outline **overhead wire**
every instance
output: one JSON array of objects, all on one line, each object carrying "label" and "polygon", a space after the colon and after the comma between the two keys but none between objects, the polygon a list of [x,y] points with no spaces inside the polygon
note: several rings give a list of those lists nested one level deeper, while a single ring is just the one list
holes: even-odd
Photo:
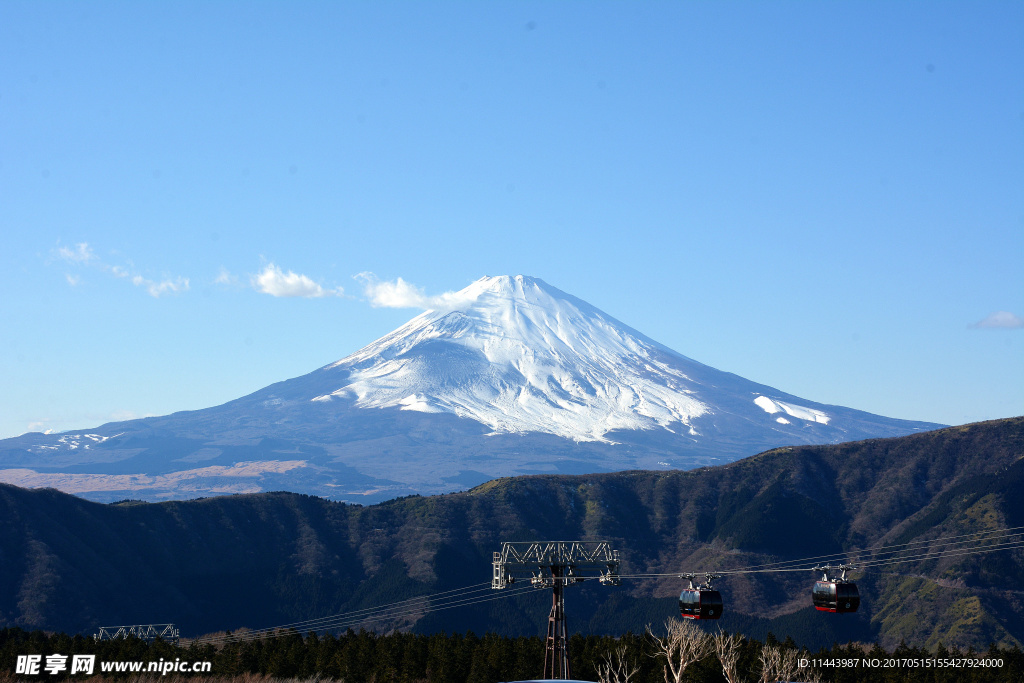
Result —
[{"label": "overhead wire", "polygon": [[[490,582],[474,584],[433,594],[425,594],[386,604],[342,613],[349,616],[356,616],[374,613],[380,611],[425,601],[455,593],[475,592],[481,590],[483,586],[489,586]],[[288,628],[303,629],[314,627],[323,622],[337,618],[338,614],[323,617],[300,621],[287,624],[245,631],[249,634],[266,632]]]},{"label": "overhead wire", "polygon": [[783,570],[803,564],[838,561],[849,559],[851,564],[855,564],[876,559],[883,555],[892,555],[909,549],[914,546],[961,544],[992,540],[985,537],[1014,536],[1024,533],[1023,526],[1004,529],[971,533],[933,539],[913,541],[907,543],[882,546],[875,548],[867,548],[858,550],[851,553],[836,553],[814,557],[788,560],[749,566],[732,570],[724,570],[718,573],[739,573],[752,572],[757,569],[776,570]]},{"label": "overhead wire", "polygon": [[971,548],[956,548],[939,551],[935,551],[908,557],[895,557],[861,563],[857,565],[858,569],[863,568],[881,566],[949,557],[977,554],[983,554],[1000,550],[1009,550],[1019,548],[1024,548],[1024,538],[1008,542],[984,546],[979,546]]},{"label": "overhead wire", "polygon": [[[934,545],[964,544],[979,541],[996,540],[999,536],[1010,537],[1024,534],[1024,526],[996,530],[904,543],[864,549],[850,553],[838,553],[764,563],[729,569],[714,569],[713,573],[725,575],[734,574],[785,571],[806,571],[810,569],[799,565],[849,560],[849,564],[878,559],[879,555],[894,554],[915,546]],[[671,572],[669,573],[654,573],[620,574],[620,578],[644,578],[677,577],[683,572]]]},{"label": "overhead wire", "polygon": [[[927,559],[982,552],[993,545],[978,543],[1011,538],[1015,539],[999,546],[1008,549],[1016,547],[1015,543],[1024,543],[1024,538],[1018,533],[995,537],[951,542],[941,539],[935,539],[931,541],[900,544],[907,547],[894,546],[892,550],[866,549],[858,553],[843,554],[839,553],[831,555],[771,564],[759,569],[747,569],[725,570],[716,573],[724,574],[764,573],[798,571],[805,571],[811,568],[798,566],[813,561],[815,565],[836,563],[854,565],[859,569],[864,567],[884,565],[891,562],[896,563],[908,561],[908,557],[901,557],[901,553],[924,550],[926,542],[940,548],[929,548],[926,552],[909,558]],[[958,554],[956,550],[967,550]]]},{"label": "overhead wire", "polygon": [[[280,634],[286,631],[322,631],[333,630],[341,624],[357,625],[408,614],[424,613],[430,610],[431,600],[422,597],[414,601],[405,601],[388,606],[331,615],[314,620],[285,625],[280,625],[247,631],[240,633],[206,636],[195,641],[200,643],[211,642],[226,642],[255,639],[268,635]],[[465,596],[449,596],[448,600],[456,602],[467,600]]]},{"label": "overhead wire", "polygon": [[397,611],[393,610],[372,615],[353,618],[340,616],[337,620],[321,626],[321,630],[336,630],[368,622],[396,619],[407,616],[426,614],[432,612],[507,598],[515,596],[531,590],[530,586],[524,586],[487,597],[479,596],[458,600],[451,600],[437,604],[426,604]]},{"label": "overhead wire", "polygon": [[532,586],[522,586],[486,597],[480,595],[468,596],[472,593],[480,593],[481,589],[470,590],[466,595],[452,595],[436,603],[432,602],[428,599],[418,603],[402,604],[410,601],[404,601],[382,608],[337,614],[315,620],[315,624],[301,622],[291,625],[270,627],[241,633],[209,636],[194,639],[190,642],[201,644],[225,643],[256,639],[266,636],[280,635],[285,629],[292,631],[301,630],[332,631],[377,621],[391,620],[414,615],[424,615],[432,612],[513,597],[532,591]]}]

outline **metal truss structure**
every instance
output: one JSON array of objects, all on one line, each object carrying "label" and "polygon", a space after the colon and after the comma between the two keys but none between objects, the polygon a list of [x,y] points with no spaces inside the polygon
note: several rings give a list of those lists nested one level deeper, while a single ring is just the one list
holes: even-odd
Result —
[{"label": "metal truss structure", "polygon": [[98,640],[106,640],[125,639],[133,636],[142,640],[155,641],[158,637],[168,642],[177,643],[179,639],[179,629],[173,624],[145,624],[143,625],[113,626],[99,627],[99,631],[94,637]]},{"label": "metal truss structure", "polygon": [[501,552],[494,552],[493,559],[492,589],[503,589],[517,580],[528,576],[532,585],[538,588],[552,587],[552,607],[549,614],[543,679],[571,679],[564,605],[564,589],[567,585],[595,578],[603,585],[619,585],[619,554],[604,541],[554,541],[542,542],[503,543]]}]

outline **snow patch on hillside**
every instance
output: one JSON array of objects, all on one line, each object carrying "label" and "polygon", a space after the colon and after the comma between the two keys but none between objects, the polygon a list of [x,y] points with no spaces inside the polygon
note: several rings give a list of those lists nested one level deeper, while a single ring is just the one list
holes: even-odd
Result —
[{"label": "snow patch on hillside", "polygon": [[[823,424],[827,424],[831,419],[829,415],[822,411],[776,400],[771,399],[765,396],[760,396],[753,401],[757,405],[769,414],[774,414],[780,412],[784,412],[789,416],[808,421]],[[780,417],[776,421],[786,424],[790,424],[785,419]]]},{"label": "snow patch on hillside", "polygon": [[87,451],[91,446],[99,444],[122,435],[122,432],[111,436],[104,436],[97,434],[78,434],[68,433],[60,436],[55,443],[49,444],[37,444],[29,448],[30,451],[35,452],[70,450],[75,450],[81,448]]}]

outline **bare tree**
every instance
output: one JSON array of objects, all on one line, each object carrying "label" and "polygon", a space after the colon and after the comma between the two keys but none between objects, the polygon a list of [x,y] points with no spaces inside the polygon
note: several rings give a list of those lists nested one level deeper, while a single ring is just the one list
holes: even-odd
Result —
[{"label": "bare tree", "polygon": [[602,658],[604,662],[597,665],[597,672],[600,683],[629,683],[630,679],[639,671],[639,667],[635,665],[630,665],[626,658],[626,645],[621,645],[612,653],[606,653]]},{"label": "bare tree", "polygon": [[713,638],[715,652],[721,664],[723,675],[729,683],[742,683],[737,667],[739,656],[739,647],[743,639],[740,634],[728,635],[723,631],[719,631]]},{"label": "bare tree", "polygon": [[803,681],[811,683],[818,680],[818,675],[815,669],[808,667],[801,668],[798,663],[798,654],[792,650],[786,650],[766,644],[762,648],[760,656],[761,670],[760,683],[771,683],[795,681]]},{"label": "bare tree", "polygon": [[783,679],[779,674],[782,664],[782,651],[778,648],[767,644],[762,647],[760,655],[761,671],[760,683],[774,683]]},{"label": "bare tree", "polygon": [[667,663],[663,670],[665,683],[681,683],[684,672],[689,665],[698,661],[711,654],[713,649],[712,638],[692,621],[670,618],[665,621],[665,637],[655,636],[649,624],[646,631],[655,644],[655,656],[665,657]]},{"label": "bare tree", "polygon": [[778,674],[778,678],[782,681],[792,681],[797,680],[797,676],[800,671],[798,664],[798,660],[797,653],[792,650],[787,650],[781,653]]},{"label": "bare tree", "polygon": [[800,667],[798,664],[798,654],[792,651],[788,653],[792,658],[792,668],[796,671],[791,680],[800,681],[807,683],[816,683],[821,680],[819,671],[812,667]]},{"label": "bare tree", "polygon": [[798,654],[792,650],[787,650],[766,644],[762,648],[760,656],[761,670],[761,683],[771,683],[795,681],[804,681],[810,683],[818,680],[818,673],[815,669],[808,667],[800,667],[798,663]]}]

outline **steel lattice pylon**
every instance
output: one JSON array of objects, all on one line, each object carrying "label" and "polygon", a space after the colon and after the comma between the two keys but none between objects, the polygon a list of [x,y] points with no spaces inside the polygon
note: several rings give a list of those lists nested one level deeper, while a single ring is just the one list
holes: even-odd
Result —
[{"label": "steel lattice pylon", "polygon": [[597,578],[601,584],[618,585],[619,554],[604,541],[555,541],[542,542],[503,543],[501,552],[494,552],[492,589],[503,589],[520,577],[529,577],[532,585],[539,588],[552,587],[552,605],[548,621],[543,679],[572,679],[568,650],[568,643],[564,604],[564,589],[566,585],[589,579]]},{"label": "steel lattice pylon", "polygon": [[134,636],[143,640],[152,641],[159,637],[166,641],[176,643],[179,639],[179,631],[174,624],[145,624],[143,625],[113,626],[99,626],[99,631],[94,637],[98,640],[107,640],[122,639]]}]

